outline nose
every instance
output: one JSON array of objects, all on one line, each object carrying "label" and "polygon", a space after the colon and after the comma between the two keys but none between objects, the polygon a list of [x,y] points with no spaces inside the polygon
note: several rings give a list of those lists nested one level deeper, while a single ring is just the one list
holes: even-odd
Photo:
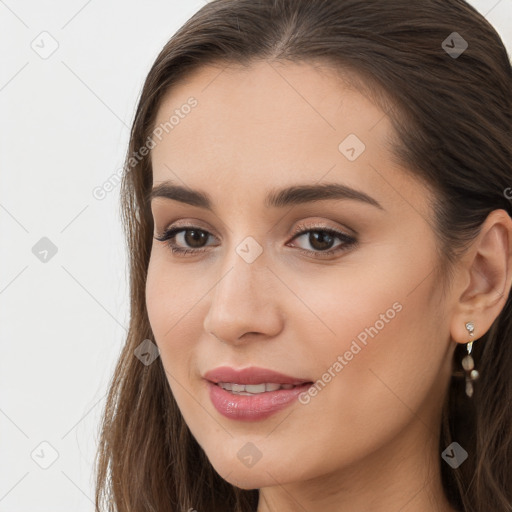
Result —
[{"label": "nose", "polygon": [[272,338],[282,330],[282,318],[278,302],[278,294],[279,281],[266,266],[264,260],[261,256],[251,263],[247,262],[234,251],[232,256],[223,267],[223,271],[212,292],[206,296],[210,298],[210,306],[204,320],[203,326],[206,332],[223,342],[235,345],[245,344],[251,340]]}]

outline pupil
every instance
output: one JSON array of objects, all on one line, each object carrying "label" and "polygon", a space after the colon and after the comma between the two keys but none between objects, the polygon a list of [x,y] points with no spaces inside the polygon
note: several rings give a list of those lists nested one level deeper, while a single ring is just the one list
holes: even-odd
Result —
[{"label": "pupil", "polygon": [[311,232],[309,239],[311,246],[319,250],[328,249],[332,246],[333,238],[331,235],[325,232],[317,231],[319,232]]},{"label": "pupil", "polygon": [[192,247],[201,247],[200,243],[196,245],[197,241],[201,242],[201,239],[205,239],[207,238],[207,234],[203,231],[195,230],[187,230],[186,234],[185,235],[185,239],[187,244]]}]

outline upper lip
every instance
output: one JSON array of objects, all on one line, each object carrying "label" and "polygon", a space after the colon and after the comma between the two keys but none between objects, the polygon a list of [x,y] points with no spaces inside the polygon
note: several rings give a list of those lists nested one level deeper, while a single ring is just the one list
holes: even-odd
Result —
[{"label": "upper lip", "polygon": [[254,384],[269,383],[298,385],[311,382],[307,380],[282,374],[269,369],[254,367],[250,367],[241,369],[237,369],[230,367],[225,366],[218,367],[207,372],[202,376],[206,379],[214,383],[224,382],[222,383]]}]

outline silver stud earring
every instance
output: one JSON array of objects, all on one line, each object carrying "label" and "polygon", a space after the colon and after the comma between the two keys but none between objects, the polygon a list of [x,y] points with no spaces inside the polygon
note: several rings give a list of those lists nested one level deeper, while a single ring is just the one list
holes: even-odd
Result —
[{"label": "silver stud earring", "polygon": [[[467,344],[467,354],[462,360],[462,365],[465,372],[466,385],[465,390],[468,397],[472,397],[474,388],[473,387],[473,383],[479,376],[478,370],[474,369],[474,361],[471,355],[473,342],[475,340],[471,339]],[[465,326],[471,338],[474,337],[474,326],[473,322],[467,322]]]}]

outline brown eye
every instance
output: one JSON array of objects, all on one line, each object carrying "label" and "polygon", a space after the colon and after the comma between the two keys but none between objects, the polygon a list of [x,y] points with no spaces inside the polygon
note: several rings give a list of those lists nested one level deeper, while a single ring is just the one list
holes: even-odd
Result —
[{"label": "brown eye", "polygon": [[[304,239],[311,249],[301,248],[301,252],[316,257],[324,257],[331,256],[336,253],[344,251],[356,245],[357,240],[345,233],[329,228],[314,227],[314,228],[305,229],[296,234],[293,240],[300,239]],[[336,245],[336,239],[340,241]]]},{"label": "brown eye", "polygon": [[183,235],[183,240],[185,241],[186,245],[192,248],[200,248],[204,245],[201,245],[208,240],[208,233],[202,230],[191,229],[187,229],[182,231]]},{"label": "brown eye", "polygon": [[330,234],[324,231],[309,231],[308,243],[316,250],[323,251],[332,248],[335,238]]},{"label": "brown eye", "polygon": [[172,229],[166,231],[160,236],[155,237],[155,239],[165,243],[170,247],[172,252],[178,254],[186,254],[203,251],[206,246],[207,248],[206,242],[211,234],[206,231],[196,227],[191,226],[187,228],[181,227],[172,228]]},{"label": "brown eye", "polygon": [[[326,257],[331,256],[335,253],[347,250],[357,243],[355,239],[345,233],[329,228],[322,229],[318,228],[315,229],[311,228],[295,234],[294,240],[304,238],[311,249],[298,248],[302,253],[316,257]],[[166,243],[170,248],[173,254],[180,255],[190,254],[204,252],[208,246],[208,241],[209,237],[214,237],[208,231],[192,226],[188,227],[180,227],[172,228],[166,231],[160,236],[156,236],[155,239]],[[335,244],[338,238],[339,243]]]}]

